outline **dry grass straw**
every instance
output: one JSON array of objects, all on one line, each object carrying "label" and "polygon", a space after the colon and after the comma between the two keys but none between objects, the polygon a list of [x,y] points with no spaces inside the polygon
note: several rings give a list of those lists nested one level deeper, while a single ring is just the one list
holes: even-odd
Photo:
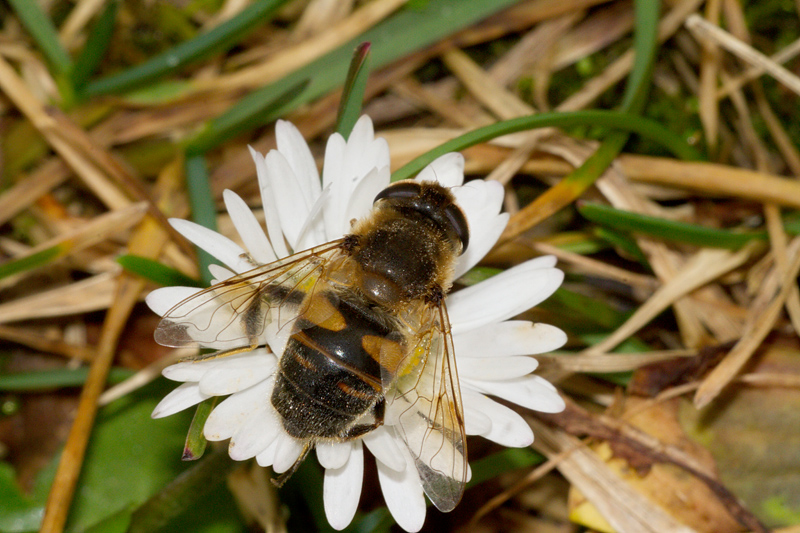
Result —
[{"label": "dry grass straw", "polygon": [[535,420],[529,420],[537,437],[533,447],[550,458],[564,454],[559,459],[558,467],[560,472],[591,501],[595,504],[602,515],[618,533],[692,533],[693,529],[681,524],[643,495],[635,491],[579,440],[564,433],[553,429]]},{"label": "dry grass straw", "polygon": [[[632,236],[653,272],[643,272],[624,256],[587,256],[558,247],[536,231],[546,225],[564,232],[564,222],[519,204],[516,180],[552,185],[591,156],[598,144],[550,128],[506,136],[466,151],[468,172],[484,174],[506,185],[511,221],[502,238],[514,244],[491,257],[514,263],[534,254],[553,254],[575,279],[596,278],[627,287],[634,313],[602,341],[571,355],[542,356],[563,378],[571,374],[626,371],[695,354],[701,348],[737,339],[734,348],[701,381],[668,389],[654,402],[695,391],[695,406],[706,406],[735,381],[766,387],[798,387],[797,375],[743,374],[742,370],[771,331],[800,330],[800,301],[796,281],[800,265],[800,240],[790,240],[782,226],[780,208],[800,209],[800,183],[781,174],[800,175],[800,152],[755,77],[765,73],[800,95],[800,79],[780,64],[800,53],[800,39],[768,58],[750,46],[743,15],[731,1],[676,0],[667,4],[658,27],[662,44],[672,38],[663,80],[697,96],[704,137],[716,160],[695,162],[622,153],[586,195],[620,209],[666,219],[709,224],[704,198],[760,205],[770,245],[752,244],[735,251],[673,244],[640,235]],[[187,201],[180,180],[180,161],[171,156],[163,161],[155,187],[134,170],[125,148],[163,142],[176,149],[198,124],[223,112],[248,89],[256,88],[314,60],[403,7],[404,0],[378,0],[359,4],[316,0],[309,11],[285,15],[296,21],[292,31],[274,28],[235,52],[198,67],[187,94],[165,106],[137,106],[110,99],[97,120],[85,125],[47,106],[41,96],[53,87],[38,56],[21,47],[0,46],[0,87],[9,101],[1,111],[19,121],[24,117],[43,137],[43,154],[0,195],[0,225],[31,214],[39,236],[30,247],[8,240],[17,260],[54,245],[69,244],[67,270],[93,274],[83,280],[18,291],[13,300],[0,303],[0,338],[67,358],[91,362],[91,370],[50,499],[42,531],[61,532],[97,408],[153,380],[168,361],[153,362],[132,378],[102,394],[121,331],[143,294],[144,282],[107,265],[112,256],[127,252],[150,256],[195,275],[193,252],[166,224],[163,213],[186,217]],[[475,127],[544,110],[573,111],[587,108],[628,74],[633,64],[633,50],[620,50],[618,58],[559,102],[551,102],[553,76],[584,56],[616,45],[631,29],[633,17],[626,3],[595,0],[535,0],[404,59],[371,76],[368,105],[391,148],[393,168]],[[577,439],[533,420],[537,447],[550,458],[530,479],[556,468],[599,509],[617,531],[691,531],[618,477]],[[210,154],[211,187],[218,198],[224,188],[234,188],[255,204],[254,170],[244,143],[266,152],[276,144],[270,127],[262,135],[236,139]],[[71,343],[62,335],[46,335],[30,320],[80,315],[108,309],[100,339],[94,347]],[[334,125],[338,94],[330,94],[289,115],[320,154],[321,137]],[[81,43],[89,21],[105,6],[103,1],[79,0],[60,28],[61,41],[69,48]],[[653,333],[655,317],[671,310],[678,329],[656,333],[662,345],[650,352],[612,354],[614,347],[640,332]],[[489,64],[482,64],[463,49],[516,32],[523,36]],[[91,194],[96,204],[74,217],[59,198],[59,189]],[[245,7],[246,2],[228,1],[224,9],[202,23],[208,29]],[[441,59],[441,78],[430,82],[413,75],[432,58]],[[577,380],[577,390],[601,404],[613,402],[613,389],[588,392],[588,382]],[[244,476],[233,487],[247,503],[246,487],[259,485],[257,479]],[[760,116],[771,138],[761,140],[750,115]],[[527,76],[535,79],[529,95],[522,95],[518,83]],[[48,201],[63,206],[61,214],[38,208]],[[580,290],[596,295],[597,285],[579,280]],[[679,210],[660,204],[662,197],[683,204]],[[730,61],[731,54],[747,65],[740,68]],[[256,517],[266,527],[273,514]],[[105,272],[91,269],[103,259]],[[501,503],[500,497],[475,517]],[[742,280],[756,290],[740,290]],[[11,61],[34,68],[13,68]],[[730,33],[718,27],[724,19]]]},{"label": "dry grass straw", "polygon": [[232,74],[224,74],[198,83],[198,89],[211,91],[218,90],[239,91],[257,88],[270,83],[293,71],[300,65],[307,64],[335,49],[373,26],[404,5],[409,0],[378,0],[366,4],[353,12],[345,19],[331,26],[326,25],[325,29],[273,55],[268,59],[250,67],[244,68]]},{"label": "dry grass straw", "polygon": [[[146,284],[145,279],[123,272],[117,277],[114,298],[103,324],[96,354],[90,367],[90,372],[81,394],[78,410],[65,445],[48,498],[41,530],[44,533],[54,533],[62,531],[67,519],[72,499],[99,404],[99,399],[105,387],[107,376],[113,362],[119,337]],[[127,245],[130,253],[153,259],[158,258],[169,236],[154,219],[147,218],[137,229]],[[158,189],[164,194],[158,207],[169,212],[171,194],[182,186],[183,177],[178,163],[166,167],[160,178]]]}]

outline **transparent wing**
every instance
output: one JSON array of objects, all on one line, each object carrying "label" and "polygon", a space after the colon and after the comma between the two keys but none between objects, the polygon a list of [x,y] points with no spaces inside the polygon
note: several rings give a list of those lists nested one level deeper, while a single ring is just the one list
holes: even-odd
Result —
[{"label": "transparent wing", "polygon": [[[426,305],[416,316],[421,317],[416,336],[416,346],[411,346],[402,361],[381,361],[384,368],[384,389],[387,394],[387,422],[394,425],[396,430],[407,445],[414,459],[426,495],[439,510],[447,512],[453,509],[462,497],[467,475],[467,457],[463,410],[448,316],[444,302],[439,306]],[[407,324],[413,313],[409,311],[407,320],[400,319]]]},{"label": "transparent wing", "polygon": [[201,291],[177,304],[164,315],[155,332],[155,340],[160,344],[172,347],[198,346],[222,350],[264,344],[268,330],[277,331],[292,322],[302,311],[307,295],[313,292],[325,270],[332,267],[332,261],[343,260],[339,245],[341,241],[336,241],[295,254],[276,262],[260,266]]}]

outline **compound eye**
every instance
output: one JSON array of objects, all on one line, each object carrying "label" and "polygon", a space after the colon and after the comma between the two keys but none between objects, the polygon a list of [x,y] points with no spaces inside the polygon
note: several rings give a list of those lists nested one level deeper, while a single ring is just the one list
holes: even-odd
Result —
[{"label": "compound eye", "polygon": [[374,202],[375,203],[382,199],[392,198],[405,199],[414,198],[420,195],[421,187],[418,182],[408,180],[410,181],[402,181],[391,185],[383,190],[375,197]]},{"label": "compound eye", "polygon": [[462,255],[469,245],[469,227],[465,216],[462,210],[455,204],[449,204],[445,209],[445,213],[447,218],[457,235],[462,244],[461,253]]}]

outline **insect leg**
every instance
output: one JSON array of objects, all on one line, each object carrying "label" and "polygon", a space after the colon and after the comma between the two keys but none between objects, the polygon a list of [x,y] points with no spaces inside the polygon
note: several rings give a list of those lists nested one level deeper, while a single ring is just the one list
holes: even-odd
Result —
[{"label": "insect leg", "polygon": [[312,448],[313,447],[310,441],[306,441],[302,450],[298,458],[292,466],[278,477],[271,480],[274,485],[279,488],[293,475],[307,456]]},{"label": "insect leg", "polygon": [[375,405],[373,409],[374,422],[370,424],[360,424],[353,426],[342,432],[339,436],[342,440],[351,440],[364,435],[376,429],[384,424],[385,406],[385,399],[381,398]]},{"label": "insect leg", "polygon": [[222,350],[214,352],[190,357],[182,359],[182,361],[189,361],[193,362],[202,361],[226,357],[249,351],[253,351],[259,347],[258,343],[247,346],[226,350]]}]

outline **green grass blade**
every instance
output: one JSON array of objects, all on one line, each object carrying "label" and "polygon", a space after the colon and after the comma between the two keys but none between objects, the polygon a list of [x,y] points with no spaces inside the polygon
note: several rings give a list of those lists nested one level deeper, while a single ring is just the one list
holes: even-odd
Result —
[{"label": "green grass blade", "polygon": [[694,224],[676,221],[620,210],[600,204],[587,203],[577,207],[579,213],[590,221],[619,230],[645,235],[663,240],[706,247],[721,248],[736,250],[755,239],[766,241],[769,235],[764,231],[734,231],[705,227]]},{"label": "green grass blade", "polygon": [[161,286],[178,286],[201,287],[203,286],[201,282],[186,275],[177,270],[151,259],[131,254],[127,254],[119,257],[115,260],[126,270],[140,276]]},{"label": "green grass blade", "polygon": [[576,320],[581,319],[606,329],[614,329],[618,327],[627,319],[628,315],[619,311],[607,302],[602,300],[563,288],[559,288],[548,301],[548,306],[556,305],[562,308],[567,312],[575,316]]},{"label": "green grass blade", "polygon": [[89,78],[95,71],[105,55],[114,33],[116,17],[119,4],[119,0],[113,0],[108,2],[105,8],[90,30],[86,43],[76,60],[72,74],[72,82],[75,89],[78,93],[84,87]]},{"label": "green grass blade", "polygon": [[622,252],[620,255],[635,260],[644,267],[651,271],[651,267],[646,256],[637,243],[629,234],[603,227],[597,227],[594,232],[597,237],[605,241]]},{"label": "green grass blade", "polygon": [[344,88],[337,115],[337,122],[336,131],[347,139],[360,115],[369,71],[369,57],[370,43],[363,43],[355,50],[345,82]]},{"label": "green grass blade", "polygon": [[106,94],[123,92],[141,86],[146,83],[180,69],[187,65],[217,53],[228,49],[248,35],[255,28],[266,21],[286,0],[257,0],[236,16],[205,33],[178,45],[140,65],[128,69],[118,74],[107,77],[88,84],[82,94],[86,98]]},{"label": "green grass blade", "polygon": [[680,158],[686,160],[700,160],[702,156],[679,136],[663,127],[658,122],[624,112],[601,110],[588,110],[586,111],[544,113],[526,116],[499,122],[474,130],[449,141],[416,158],[399,169],[392,175],[392,181],[407,179],[415,175],[436,158],[449,152],[459,151],[507,134],[547,127],[558,127],[563,128],[589,124],[635,133],[660,144]]},{"label": "green grass blade", "polygon": [[649,91],[658,45],[658,24],[660,12],[661,2],[657,0],[635,0],[635,28],[634,41],[635,59],[633,67],[628,77],[621,107],[624,111],[629,111],[636,114],[641,112],[646,102]]},{"label": "green grass blade", "polygon": [[61,76],[66,76],[71,71],[72,61],[69,55],[62,45],[58,37],[58,32],[50,19],[44,12],[37,1],[31,0],[8,0],[22,24],[31,36],[39,49],[45,57],[55,73]]},{"label": "green grass blade", "polygon": [[72,249],[67,243],[62,243],[17,260],[11,260],[0,265],[0,279],[43,266],[67,254]]},{"label": "green grass blade", "polygon": [[204,453],[208,442],[204,435],[204,425],[219,400],[219,397],[213,397],[205,400],[198,404],[188,432],[182,456],[182,461],[192,461],[200,459]]},{"label": "green grass blade", "polygon": [[[216,209],[209,182],[207,163],[203,155],[187,155],[185,163],[187,186],[193,221],[205,227],[216,231],[217,227],[216,215]],[[219,262],[204,250],[197,248],[201,279],[205,285],[210,285],[212,276],[208,269],[209,265]]]},{"label": "green grass blade", "polygon": [[[78,387],[84,384],[88,376],[89,367],[81,367],[76,369],[68,369],[64,368],[52,370],[22,372],[0,375],[0,392],[15,392],[48,390],[67,387]],[[119,383],[135,374],[132,370],[121,368],[111,368],[108,379],[109,383]]]}]

